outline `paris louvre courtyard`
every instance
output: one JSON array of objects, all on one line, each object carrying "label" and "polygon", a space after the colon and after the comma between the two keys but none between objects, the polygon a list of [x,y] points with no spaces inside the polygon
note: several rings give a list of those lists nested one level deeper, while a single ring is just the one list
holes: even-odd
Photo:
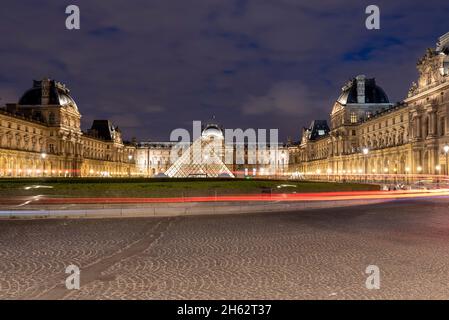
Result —
[{"label": "paris louvre courtyard", "polygon": [[242,0],[142,1],[126,3],[81,0],[71,5],[43,1],[38,7],[29,0],[6,3],[0,13],[0,186],[0,300],[176,300],[191,300],[175,314],[186,316],[194,303],[209,300],[352,300],[449,299],[449,34],[447,24],[449,5],[437,0],[400,0],[367,5],[359,1]]}]

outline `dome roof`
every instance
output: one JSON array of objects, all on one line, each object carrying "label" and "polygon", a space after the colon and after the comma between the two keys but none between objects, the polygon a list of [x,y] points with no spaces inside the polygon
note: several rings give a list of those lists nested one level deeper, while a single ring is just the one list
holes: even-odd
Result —
[{"label": "dome roof", "polygon": [[216,124],[207,124],[203,130],[202,133],[202,137],[207,137],[214,136],[223,138],[223,133],[219,126]]},{"label": "dome roof", "polygon": [[[25,92],[19,101],[18,105],[59,105],[63,106],[67,105],[71,105],[77,109],[77,105],[69,93],[69,89],[62,84],[53,80],[48,79],[44,79],[41,81],[34,81],[32,88]],[[43,88],[48,88],[47,96],[48,100],[43,102]]]},{"label": "dome roof", "polygon": [[[382,88],[376,84],[375,78],[366,78],[362,75],[352,79],[342,88],[342,92],[337,100],[337,102],[343,105],[354,103],[381,104],[388,104],[389,102],[388,97]],[[364,90],[362,95],[358,90],[358,83],[362,83]],[[359,102],[359,97],[362,97],[363,102]]]}]

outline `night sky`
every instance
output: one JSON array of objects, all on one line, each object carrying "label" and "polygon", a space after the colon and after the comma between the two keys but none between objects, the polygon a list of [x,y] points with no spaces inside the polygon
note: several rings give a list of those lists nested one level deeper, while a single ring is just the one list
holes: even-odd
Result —
[{"label": "night sky", "polygon": [[[375,78],[394,102],[405,98],[410,83],[417,78],[416,63],[427,47],[434,47],[438,37],[449,31],[449,1],[441,0],[359,1],[232,0],[58,1],[17,1],[3,1],[0,7],[0,103],[17,102],[23,92],[31,87],[33,80],[47,76],[62,82],[69,87],[82,115],[83,129],[89,127],[93,119],[110,119],[121,128],[126,139],[135,136],[140,140],[168,140],[171,130],[181,127],[191,130],[192,120],[206,121],[214,116],[225,128],[279,128],[282,141],[291,136],[298,141],[301,128],[314,119],[327,119],[344,82],[360,73]],[[365,29],[365,7],[370,4],[379,5],[381,12],[381,30]],[[67,30],[65,8],[71,4],[79,5],[81,12],[81,30]]]}]

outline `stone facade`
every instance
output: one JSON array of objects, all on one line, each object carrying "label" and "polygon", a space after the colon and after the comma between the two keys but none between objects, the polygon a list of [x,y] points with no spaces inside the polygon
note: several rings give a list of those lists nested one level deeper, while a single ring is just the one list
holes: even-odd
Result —
[{"label": "stone facade", "polygon": [[164,174],[167,169],[171,166],[170,155],[171,150],[175,143],[176,142],[140,142],[136,151],[136,158],[137,174],[145,176],[155,176],[159,175]]},{"label": "stone facade", "polygon": [[44,79],[40,81],[34,81],[33,87],[24,94],[17,104],[7,104],[5,108],[0,109],[0,177],[29,177],[44,176],[51,177],[108,176],[127,176],[135,174],[134,156],[136,148],[132,145],[127,145],[122,142],[120,129],[116,128],[107,120],[96,120],[88,132],[82,132],[80,127],[81,117],[77,106],[65,85],[50,79]]},{"label": "stone facade", "polygon": [[[326,120],[316,120],[307,128],[303,129],[301,140],[297,144],[279,145],[275,155],[271,154],[269,149],[260,150],[244,147],[244,164],[224,163],[235,176],[262,176],[285,175],[296,177],[321,178],[344,180],[403,178],[419,175],[448,174],[449,130],[449,33],[440,38],[435,49],[428,49],[417,65],[419,77],[412,85],[405,100],[395,104],[390,103],[387,95],[374,79],[360,75],[345,84],[332,109],[329,126]],[[174,142],[157,142],[123,143],[121,131],[108,120],[95,120],[90,130],[81,132],[81,115],[66,86],[53,80],[43,79],[34,83],[32,88],[26,92],[17,103],[0,108],[0,177],[25,177],[48,176],[60,177],[119,176],[155,176],[164,174],[173,164],[170,155]],[[255,165],[248,160],[253,152],[258,153]],[[266,160],[275,158],[267,167]]]},{"label": "stone facade", "polygon": [[[120,129],[107,120],[94,120],[90,129],[84,132],[81,129],[81,114],[67,87],[59,82],[47,78],[40,81],[34,81],[32,88],[24,93],[18,103],[11,103],[0,109],[0,177],[146,177],[163,176],[173,164],[170,157],[175,142],[155,142],[123,143]],[[268,175],[273,173],[267,166],[260,164],[271,155],[269,149],[258,153],[258,164],[248,164],[249,150],[245,147],[245,164],[226,163],[227,168],[232,171],[241,171],[241,175]],[[279,156],[277,168],[282,168],[282,172],[286,172],[288,161],[288,150],[284,147],[275,154]]]},{"label": "stone facade", "polygon": [[371,179],[396,179],[428,174],[448,174],[446,147],[449,142],[449,33],[440,38],[436,49],[428,49],[417,65],[419,76],[418,81],[412,85],[405,100],[396,104],[391,104],[382,89],[376,84],[374,79],[368,79],[364,76],[358,76],[342,88],[342,93],[335,103],[330,116],[330,128],[321,135],[311,136],[311,131],[317,131],[312,122],[311,127],[303,130],[303,136],[300,142],[289,146],[290,160],[290,171],[294,174],[313,178],[358,179],[369,175]]}]

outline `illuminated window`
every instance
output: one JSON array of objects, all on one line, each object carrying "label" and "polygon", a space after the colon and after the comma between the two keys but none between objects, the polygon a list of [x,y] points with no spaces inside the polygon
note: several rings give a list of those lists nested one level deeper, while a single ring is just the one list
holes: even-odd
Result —
[{"label": "illuminated window", "polygon": [[350,115],[350,122],[352,123],[356,123],[357,121],[357,114],[354,112],[353,111]]},{"label": "illuminated window", "polygon": [[318,135],[321,136],[325,135],[325,131],[323,130],[318,130]]}]

